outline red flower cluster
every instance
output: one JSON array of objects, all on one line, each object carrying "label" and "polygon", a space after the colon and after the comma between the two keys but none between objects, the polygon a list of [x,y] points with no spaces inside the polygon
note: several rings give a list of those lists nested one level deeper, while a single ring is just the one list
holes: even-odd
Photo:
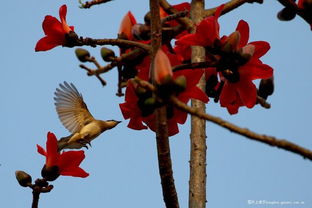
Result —
[{"label": "red flower cluster", "polygon": [[49,15],[46,16],[42,24],[43,30],[45,34],[45,37],[41,38],[37,43],[35,49],[35,51],[46,51],[60,45],[64,45],[66,42],[65,36],[71,32],[71,31],[75,31],[73,26],[69,26],[66,22],[67,7],[68,6],[64,5],[60,7],[59,11],[60,21],[54,17]]},{"label": "red flower cluster", "polygon": [[[218,18],[222,11],[223,5],[221,5],[217,10],[214,16],[209,17],[205,19],[197,26],[196,33],[185,35],[175,42],[180,47],[175,51],[180,51],[183,57],[189,57],[185,51],[189,48],[187,47],[194,45],[206,47],[208,51],[212,49],[218,50],[225,54],[223,58],[221,54],[215,54],[221,57],[221,66],[214,69],[208,68],[210,74],[216,74],[216,70],[219,76],[219,80],[224,83],[220,96],[220,103],[222,107],[226,107],[231,115],[237,113],[240,106],[244,106],[251,108],[256,104],[257,98],[257,89],[252,81],[256,79],[264,79],[272,77],[273,73],[273,69],[269,66],[261,62],[259,58],[260,58],[269,50],[270,46],[266,41],[259,41],[248,43],[249,35],[249,27],[247,22],[241,20],[238,25],[235,32],[228,36],[224,36],[220,39]],[[209,81],[209,76],[205,78]]]},{"label": "red flower cluster", "polygon": [[52,175],[48,173],[46,174],[48,179],[50,178],[55,180],[59,175],[68,176],[81,177],[85,177],[89,176],[89,174],[79,167],[80,163],[82,162],[85,157],[84,152],[83,150],[79,151],[70,151],[59,153],[58,150],[57,140],[54,134],[50,132],[49,131],[47,135],[46,150],[45,150],[39,145],[37,145],[37,152],[46,157],[46,161],[45,163],[44,170],[49,170],[53,172]]},{"label": "red flower cluster", "polygon": [[[155,78],[159,84],[166,82],[166,78],[172,77],[172,80],[176,80],[179,77],[184,76],[186,81],[186,85],[184,91],[178,94],[178,99],[186,104],[190,99],[198,99],[204,102],[208,102],[208,98],[204,92],[203,92],[196,86],[204,71],[199,69],[193,70],[184,70],[173,72],[167,68],[172,66],[170,65],[177,65],[177,63],[180,63],[177,56],[175,54],[171,54],[166,48],[162,46],[163,52],[158,52],[157,56],[155,60],[157,69],[155,67]],[[144,115],[142,108],[140,104],[142,98],[138,94],[138,86],[130,80],[127,86],[125,98],[125,103],[120,104],[121,110],[125,119],[131,119],[127,127],[137,130],[146,129],[148,127],[155,132],[155,114],[153,111],[148,115]],[[179,131],[177,123],[184,124],[187,117],[187,113],[179,110],[170,106],[167,107],[168,128],[168,132],[169,136],[176,135]],[[146,57],[141,65],[136,68],[139,70],[139,77],[144,80],[149,80],[149,69],[150,61],[149,57]]]}]

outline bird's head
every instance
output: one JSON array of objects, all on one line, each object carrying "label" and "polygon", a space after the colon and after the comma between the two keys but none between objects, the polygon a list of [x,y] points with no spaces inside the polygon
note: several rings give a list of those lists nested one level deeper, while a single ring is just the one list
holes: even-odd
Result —
[{"label": "bird's head", "polygon": [[112,120],[108,120],[106,121],[102,121],[102,132],[106,130],[111,129],[118,125],[118,124],[122,122],[120,121]]}]

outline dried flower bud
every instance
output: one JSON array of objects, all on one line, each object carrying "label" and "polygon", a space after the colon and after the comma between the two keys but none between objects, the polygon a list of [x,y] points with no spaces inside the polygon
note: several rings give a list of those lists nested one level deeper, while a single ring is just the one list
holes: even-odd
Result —
[{"label": "dried flower bud", "polygon": [[81,48],[77,48],[75,51],[75,53],[79,61],[84,62],[86,62],[89,57],[90,59],[90,54],[88,50]]},{"label": "dried flower bud", "polygon": [[273,94],[274,90],[274,77],[270,77],[272,78],[264,79],[263,79],[260,81],[258,93],[259,96],[265,99],[267,99],[267,97]]},{"label": "dried flower bud", "polygon": [[16,178],[19,184],[24,187],[28,187],[31,184],[32,180],[31,176],[27,173],[23,171],[19,171],[21,170],[15,172]]},{"label": "dried flower bud", "polygon": [[108,48],[104,47],[102,47],[101,50],[101,55],[104,61],[108,62],[113,61],[114,57],[115,59],[115,55],[114,51]]},{"label": "dried flower bud", "polygon": [[278,12],[277,16],[279,20],[284,21],[289,21],[295,18],[296,14],[296,13],[293,9],[287,8],[286,7],[284,8],[280,11]]}]

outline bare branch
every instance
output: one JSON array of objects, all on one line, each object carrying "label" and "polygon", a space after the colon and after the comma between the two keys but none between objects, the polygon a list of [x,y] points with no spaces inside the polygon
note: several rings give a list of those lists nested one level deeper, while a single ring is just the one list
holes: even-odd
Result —
[{"label": "bare branch", "polygon": [[[168,133],[167,116],[166,107],[161,107],[156,110],[156,138],[158,158],[159,172],[162,186],[163,198],[167,208],[179,208],[178,198],[174,182],[170,152],[169,139]],[[150,0],[151,26],[151,44],[152,48],[151,59],[151,73],[154,69],[154,59],[156,54],[158,50],[161,46],[162,38],[162,33],[160,17],[159,10],[159,0]],[[156,82],[152,72],[152,83]]]},{"label": "bare branch", "polygon": [[81,0],[79,0],[80,6],[80,8],[82,8],[86,9],[91,7],[95,5],[100,5],[98,4],[106,3],[111,1],[113,0],[96,0],[88,1],[84,3],[83,4]]},{"label": "bare branch", "polygon": [[198,116],[198,117],[214,123],[231,131],[238,134],[246,137],[252,140],[254,140],[263,143],[289,151],[302,156],[304,159],[308,159],[312,161],[312,151],[296,144],[283,139],[278,139],[272,136],[261,134],[256,133],[246,128],[242,128],[236,125],[217,117],[207,114],[198,111],[198,110],[191,107],[178,100],[176,97],[172,97],[171,101],[174,106],[193,115]]},{"label": "bare branch", "polygon": [[[233,10],[246,3],[255,3],[253,2],[259,3],[263,3],[263,0],[232,0],[226,3],[225,3],[224,7],[222,11],[222,15],[227,13]],[[210,16],[214,14],[217,8],[218,7],[210,9],[205,10],[205,17]]]}]

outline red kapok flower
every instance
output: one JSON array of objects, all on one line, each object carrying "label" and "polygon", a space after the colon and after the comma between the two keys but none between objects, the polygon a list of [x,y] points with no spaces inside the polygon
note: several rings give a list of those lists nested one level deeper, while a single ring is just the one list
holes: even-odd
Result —
[{"label": "red kapok flower", "polygon": [[85,157],[83,150],[77,151],[70,151],[59,153],[58,150],[57,139],[53,133],[48,132],[47,136],[46,149],[45,151],[40,145],[37,145],[37,152],[46,157],[46,162],[42,172],[42,176],[51,181],[56,179],[60,175],[66,176],[83,177],[83,178],[89,176],[89,174],[79,167],[80,163],[82,162]]},{"label": "red kapok flower", "polygon": [[[125,119],[130,119],[128,127],[136,130],[147,129],[148,126],[152,131],[156,130],[155,122],[156,120],[154,109],[146,108],[147,107],[144,102],[147,102],[147,98],[151,98],[149,101],[153,99],[151,94],[146,93],[140,96],[138,95],[139,91],[137,85],[130,80],[127,86],[125,98],[125,103],[120,104],[120,108]],[[200,100],[204,102],[208,102],[208,98],[205,93],[196,86],[198,82],[203,75],[204,71],[200,69],[193,70],[184,70],[173,72],[172,80],[176,81],[179,77],[184,76],[186,83],[185,90],[181,92],[177,95],[178,99],[183,102],[186,103],[192,98]],[[167,112],[168,134],[169,136],[173,136],[179,132],[178,125],[176,124],[184,124],[187,118],[187,113],[179,110],[171,106],[167,106]],[[178,57],[174,54],[170,54],[166,48],[167,47],[162,47],[163,54],[159,55],[159,57],[167,56],[165,60],[160,61],[158,66],[161,70],[160,74],[165,75],[159,77],[166,77],[168,74],[166,68],[171,65],[176,65],[180,63]],[[149,80],[149,70],[150,60],[147,56],[141,65],[140,63],[139,72],[139,77],[144,80]],[[170,63],[167,62],[169,59]],[[162,84],[161,80],[159,83]],[[169,92],[171,89],[168,89]],[[160,86],[164,87],[163,85]]]},{"label": "red kapok flower", "polygon": [[[232,35],[228,37],[223,37],[221,41],[225,44],[231,44],[231,50],[236,50],[233,52],[239,52],[243,55],[248,57],[247,62],[239,66],[234,66],[234,68],[228,76],[224,70],[220,72],[221,79],[224,81],[224,85],[220,95],[220,103],[222,107],[227,107],[228,111],[232,114],[237,113],[239,106],[245,106],[251,109],[256,104],[257,98],[257,89],[255,85],[252,81],[256,79],[266,79],[272,77],[273,73],[273,69],[269,66],[261,62],[259,58],[266,54],[270,47],[269,43],[262,41],[257,41],[248,43],[249,35],[249,27],[247,22],[241,20],[238,25],[234,36]],[[234,37],[238,38],[238,40],[231,39]],[[233,79],[232,74],[235,74]],[[230,41],[227,39],[230,38]],[[231,69],[231,66],[228,67]]]},{"label": "red kapok flower", "polygon": [[218,19],[221,13],[224,6],[225,5],[220,5],[217,9],[214,16],[210,16],[206,18],[199,23],[196,28],[196,32],[193,34],[188,34],[183,36],[176,41],[176,44],[178,45],[182,44],[183,45],[195,46],[193,45],[200,46],[204,46],[204,47],[208,46],[212,46],[215,40],[220,38],[219,37],[219,26]]},{"label": "red kapok flower", "polygon": [[67,7],[68,6],[64,5],[60,7],[59,11],[60,21],[56,18],[52,16],[49,15],[45,16],[45,18],[42,25],[45,35],[45,37],[41,38],[37,43],[35,49],[35,51],[46,51],[60,45],[64,45],[66,42],[65,35],[71,33],[69,32],[74,31],[74,27],[72,26],[68,26],[66,22]]}]

